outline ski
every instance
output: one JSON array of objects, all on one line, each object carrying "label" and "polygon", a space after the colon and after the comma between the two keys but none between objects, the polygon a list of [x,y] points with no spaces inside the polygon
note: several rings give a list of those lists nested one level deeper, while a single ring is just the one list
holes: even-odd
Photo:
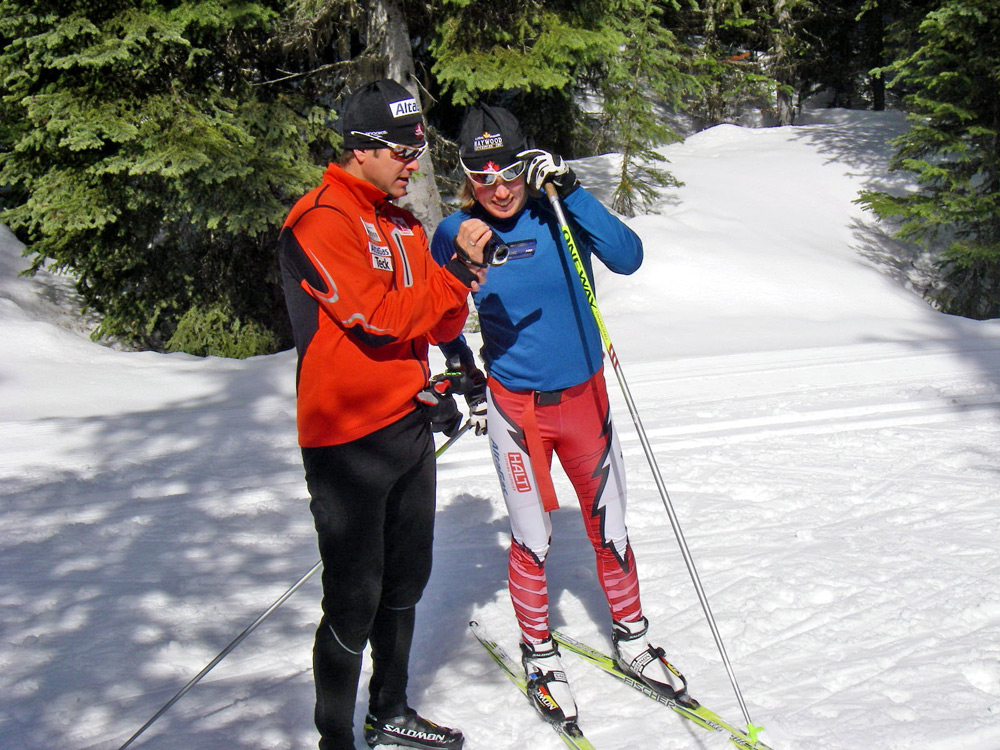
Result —
[{"label": "ski", "polygon": [[578,655],[648,697],[672,709],[685,718],[707,730],[728,734],[730,742],[737,747],[746,750],[772,750],[755,736],[762,728],[751,725],[749,732],[737,728],[703,705],[686,705],[655,690],[621,670],[612,657],[553,629],[552,636],[562,646]]},{"label": "ski", "polygon": [[[528,698],[527,680],[522,669],[499,643],[490,638],[479,623],[472,620],[469,624],[472,632],[498,665],[518,688],[524,696]],[[586,738],[576,721],[558,723],[548,722],[568,747],[574,750],[596,750]]]}]

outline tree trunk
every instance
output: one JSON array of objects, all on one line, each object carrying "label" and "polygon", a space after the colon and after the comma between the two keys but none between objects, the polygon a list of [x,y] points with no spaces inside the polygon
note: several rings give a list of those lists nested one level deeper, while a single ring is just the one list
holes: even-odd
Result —
[{"label": "tree trunk", "polygon": [[[374,43],[379,54],[385,61],[384,76],[402,84],[418,101],[422,101],[416,77],[408,28],[399,3],[395,0],[372,0],[368,26],[370,43]],[[420,169],[409,185],[408,195],[399,201],[401,205],[414,213],[425,226],[430,236],[442,218],[440,194],[437,190],[433,165],[429,151],[420,158]]]},{"label": "tree trunk", "polygon": [[[867,24],[866,29],[868,54],[869,58],[867,61],[869,69],[880,67],[884,64],[885,20],[884,7],[880,4],[876,4],[866,15]],[[876,111],[884,111],[886,106],[885,78],[881,75],[869,76],[872,98],[872,108]]]},{"label": "tree trunk", "polygon": [[793,86],[792,64],[788,48],[793,34],[791,8],[794,0],[775,0],[775,16],[777,21],[772,44],[772,51],[774,59],[774,77],[777,82],[776,99],[776,117],[778,126],[792,125],[794,121],[794,111],[792,97]]},{"label": "tree trunk", "polygon": [[[705,100],[707,122],[704,124],[708,127],[721,124],[723,115],[722,98],[720,94],[720,82],[714,73],[706,87]],[[709,55],[718,57],[719,49],[717,27],[716,0],[707,0],[704,4],[704,27],[705,49]]]}]

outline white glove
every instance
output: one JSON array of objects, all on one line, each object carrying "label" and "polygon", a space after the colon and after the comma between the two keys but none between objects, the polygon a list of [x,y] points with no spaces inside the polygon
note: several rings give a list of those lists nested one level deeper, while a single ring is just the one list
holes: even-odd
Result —
[{"label": "white glove", "polygon": [[560,156],[538,149],[530,149],[519,153],[518,157],[528,163],[525,180],[529,187],[538,192],[543,192],[545,182],[552,182],[561,198],[566,196],[579,185],[575,174]]},{"label": "white glove", "polygon": [[469,413],[468,420],[474,430],[476,436],[481,436],[487,434],[487,401],[483,400],[469,405]]}]

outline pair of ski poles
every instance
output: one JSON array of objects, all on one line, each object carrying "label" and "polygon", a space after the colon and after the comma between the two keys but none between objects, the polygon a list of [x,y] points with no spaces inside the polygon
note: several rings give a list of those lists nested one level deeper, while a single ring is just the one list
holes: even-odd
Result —
[{"label": "pair of ski poles", "polygon": [[[193,678],[182,688],[121,746],[119,750],[127,748],[217,665],[313,576],[322,566],[322,561],[318,561],[315,565],[286,591],[252,623],[231,642]],[[458,431],[435,451],[436,458],[442,454],[473,426],[471,420],[467,420]]]},{"label": "pair of ski poles", "polygon": [[[753,739],[762,728],[753,724],[693,559],[625,377],[597,303],[595,294],[571,231],[555,186],[546,182],[545,191],[554,211],[562,234],[605,348],[607,352],[661,498],[693,584],[747,725],[748,735]],[[321,568],[322,562],[318,563],[294,584],[168,702],[118,750],[124,750],[237,646]],[[441,455],[471,427],[471,421],[466,421],[459,431],[436,451],[436,457]]]}]

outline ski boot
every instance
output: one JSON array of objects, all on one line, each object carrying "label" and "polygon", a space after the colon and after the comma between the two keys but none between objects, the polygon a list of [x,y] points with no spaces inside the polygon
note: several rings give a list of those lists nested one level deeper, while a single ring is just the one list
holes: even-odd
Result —
[{"label": "ski boot", "polygon": [[687,694],[687,682],[681,673],[665,659],[665,653],[662,648],[650,646],[646,638],[648,627],[648,620],[644,617],[634,622],[614,621],[612,637],[616,662],[623,671],[665,696],[676,700],[684,706],[697,707],[697,702]]},{"label": "ski boot", "polygon": [[521,641],[522,661],[527,679],[528,694],[533,704],[546,720],[555,723],[567,723],[577,720],[577,710],[575,701],[561,664],[560,655],[556,642],[550,637],[537,645]]},{"label": "ski boot", "polygon": [[397,746],[427,750],[460,750],[464,743],[464,736],[460,730],[437,725],[421,717],[413,709],[409,709],[402,715],[380,719],[371,714],[367,714],[364,726],[364,736],[369,747],[374,748],[380,745]]}]

